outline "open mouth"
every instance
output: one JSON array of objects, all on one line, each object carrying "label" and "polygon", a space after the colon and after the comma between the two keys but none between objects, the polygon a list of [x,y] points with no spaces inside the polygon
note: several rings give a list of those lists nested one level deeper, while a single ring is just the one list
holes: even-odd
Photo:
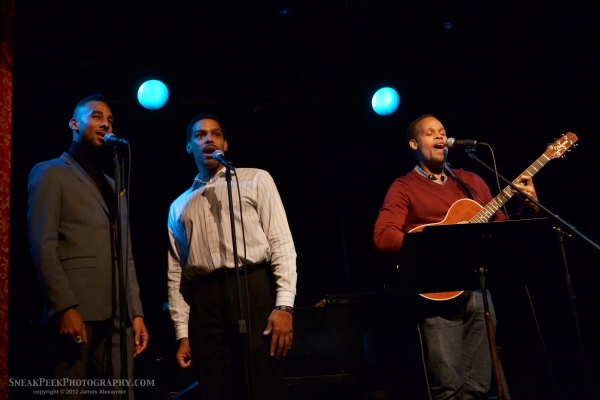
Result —
[{"label": "open mouth", "polygon": [[443,143],[436,143],[434,146],[435,149],[443,149],[445,148],[445,144]]},{"label": "open mouth", "polygon": [[106,136],[107,132],[99,131],[101,132],[96,132],[96,136],[100,139],[98,140],[104,141],[104,137]]},{"label": "open mouth", "polygon": [[208,158],[211,158],[212,160],[212,155],[215,150],[217,150],[218,149],[214,146],[208,146],[202,150],[203,154]]}]

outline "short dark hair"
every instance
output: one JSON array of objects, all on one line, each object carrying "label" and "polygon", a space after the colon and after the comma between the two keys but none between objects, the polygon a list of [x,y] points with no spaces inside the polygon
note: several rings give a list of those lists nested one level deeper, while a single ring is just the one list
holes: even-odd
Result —
[{"label": "short dark hair", "polygon": [[409,144],[410,140],[416,139],[417,134],[416,130],[416,126],[417,126],[419,122],[426,118],[430,118],[429,117],[437,119],[438,118],[431,114],[426,114],[419,117],[412,122],[409,126],[406,132],[405,141],[406,139],[406,144]]},{"label": "short dark hair", "polygon": [[77,103],[74,109],[72,118],[75,118],[78,109],[84,106],[88,103],[94,101],[100,101],[106,103],[107,103],[107,100],[105,96],[100,94],[94,94],[84,98]]},{"label": "short dark hair", "polygon": [[223,124],[221,122],[219,118],[214,115],[207,113],[203,113],[194,117],[188,124],[186,134],[187,132],[187,142],[191,141],[192,136],[195,123],[201,120],[206,119],[211,119],[217,122],[219,125],[223,134],[223,137],[225,137],[225,133],[223,128]]}]

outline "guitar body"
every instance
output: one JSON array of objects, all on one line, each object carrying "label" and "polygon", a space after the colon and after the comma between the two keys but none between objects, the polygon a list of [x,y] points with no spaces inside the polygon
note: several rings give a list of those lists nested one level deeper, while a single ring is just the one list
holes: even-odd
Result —
[{"label": "guitar body", "polygon": [[[460,199],[453,204],[448,211],[443,221],[436,223],[427,224],[416,227],[409,231],[409,233],[416,232],[420,232],[427,226],[467,223],[479,212],[484,208],[478,204],[478,203],[470,199]],[[463,293],[465,291],[454,291],[450,292],[424,293],[419,295],[430,300],[443,301],[452,299]]]},{"label": "guitar body", "polygon": [[410,230],[409,233],[416,232],[420,232],[427,226],[467,223],[479,212],[484,208],[478,204],[478,203],[470,199],[461,199],[452,204],[445,217],[441,222],[421,225]]}]

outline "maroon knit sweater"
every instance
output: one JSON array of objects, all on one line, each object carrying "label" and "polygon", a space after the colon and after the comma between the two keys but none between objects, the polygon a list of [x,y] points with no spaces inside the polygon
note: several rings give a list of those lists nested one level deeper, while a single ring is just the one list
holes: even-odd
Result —
[{"label": "maroon knit sweater", "polygon": [[[425,224],[442,222],[451,206],[459,199],[469,198],[462,185],[453,177],[449,175],[445,184],[441,185],[421,175],[414,169],[406,175],[398,178],[392,184],[386,195],[374,227],[374,243],[376,250],[394,255],[401,249],[405,233],[418,226]],[[487,205],[493,198],[487,185],[477,174],[459,169],[451,169],[470,189],[473,196],[473,200],[479,203],[477,196]],[[498,210],[495,220],[506,220],[505,214]]]}]

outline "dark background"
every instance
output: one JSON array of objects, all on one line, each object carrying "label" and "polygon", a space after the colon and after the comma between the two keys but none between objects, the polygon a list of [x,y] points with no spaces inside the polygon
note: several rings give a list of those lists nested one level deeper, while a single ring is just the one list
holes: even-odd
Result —
[{"label": "dark background", "polygon": [[[192,158],[185,151],[185,128],[192,117],[201,112],[213,112],[223,120],[229,143],[228,157],[239,167],[266,168],[275,179],[287,212],[298,255],[298,307],[309,307],[329,293],[383,293],[393,261],[372,251],[372,226],[392,179],[409,171],[415,165],[403,142],[406,126],[419,115],[432,112],[442,121],[451,137],[476,139],[492,144],[500,173],[512,180],[545,151],[546,144],[569,130],[578,134],[580,148],[563,160],[551,161],[534,179],[541,203],[599,243],[597,201],[599,174],[596,138],[600,63],[597,7],[584,1],[379,1],[351,0],[321,1],[267,0],[248,2],[218,1],[176,2],[158,1],[142,5],[116,1],[17,1],[15,15],[9,343],[10,377],[35,377],[41,347],[37,325],[41,305],[30,289],[36,286],[27,246],[26,217],[27,176],[34,163],[56,157],[68,149],[72,136],[67,124],[76,101],[92,93],[105,93],[115,116],[115,134],[132,142],[131,225],[135,258],[151,342],[148,350],[136,363],[139,377],[156,376],[156,358],[172,359],[175,349],[169,317],[161,311],[166,300],[166,219],[169,203],[190,186],[197,171]],[[522,286],[495,288],[499,340],[507,349],[505,367],[514,398],[555,398],[554,387]],[[531,263],[538,277],[531,285],[533,300],[562,398],[582,398],[586,391],[564,283],[564,267],[557,265]],[[575,235],[566,241],[566,255],[575,286],[580,323],[592,380],[598,377],[597,320],[598,251]],[[149,111],[139,106],[136,96],[139,85],[147,79],[160,79],[170,88],[169,102],[161,110]],[[371,108],[371,95],[382,86],[393,86],[401,95],[400,109],[388,117],[377,116]],[[494,179],[457,149],[448,156],[452,166],[477,171],[497,194]],[[503,250],[514,254],[515,265],[527,257],[531,243],[525,242],[517,248]],[[479,157],[491,164],[490,151],[480,147]],[[514,211],[520,202],[512,200],[508,209]],[[109,158],[105,170],[112,175]]]}]

